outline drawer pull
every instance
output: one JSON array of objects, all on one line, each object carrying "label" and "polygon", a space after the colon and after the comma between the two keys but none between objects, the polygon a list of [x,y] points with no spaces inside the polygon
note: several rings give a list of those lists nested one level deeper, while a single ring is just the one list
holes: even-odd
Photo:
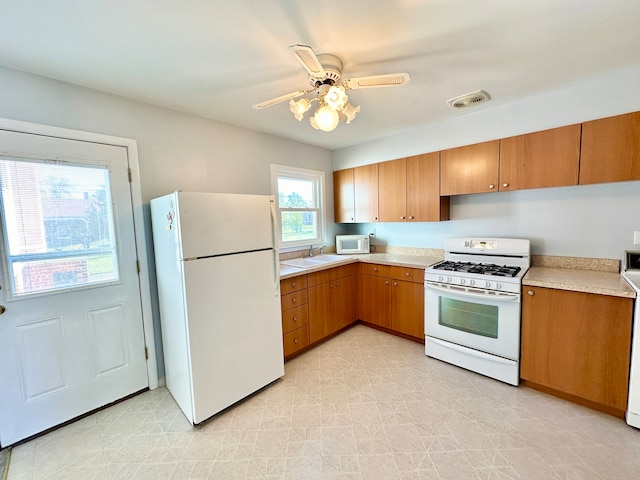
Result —
[{"label": "drawer pull", "polygon": [[406,277],[410,277],[410,273],[408,272],[406,272],[405,275]]},{"label": "drawer pull", "polygon": [[389,281],[387,279],[385,282],[385,285],[389,285]]},{"label": "drawer pull", "polygon": [[296,303],[297,299],[296,301],[296,298],[293,298],[291,299],[292,303]]},{"label": "drawer pull", "polygon": [[373,269],[374,272],[377,272],[378,270],[377,266],[376,268],[375,266]]},{"label": "drawer pull", "polygon": [[296,285],[296,282],[292,282],[291,285],[293,287],[297,286]]},{"label": "drawer pull", "polygon": [[293,341],[296,345],[298,343],[298,339],[296,338],[295,337]]},{"label": "drawer pull", "polygon": [[495,185],[494,184],[490,184],[488,188],[490,189],[494,189],[495,187]]},{"label": "drawer pull", "polygon": [[295,315],[292,319],[292,321],[297,322],[298,320],[296,316]]},{"label": "drawer pull", "polygon": [[398,286],[398,284],[395,280],[393,284],[395,285],[393,286]]},{"label": "drawer pull", "polygon": [[534,295],[534,291],[530,290],[527,291],[529,292],[527,292],[529,296],[533,296]]}]

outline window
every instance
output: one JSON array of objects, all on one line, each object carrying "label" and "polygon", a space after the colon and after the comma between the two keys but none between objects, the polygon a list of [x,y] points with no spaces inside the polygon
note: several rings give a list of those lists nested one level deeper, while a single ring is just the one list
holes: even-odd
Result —
[{"label": "window", "polygon": [[86,286],[119,280],[110,186],[109,170],[105,167],[93,165],[72,164],[64,162],[16,160],[4,157],[0,159],[1,204],[3,216],[4,250],[11,286],[11,293],[14,297]]},{"label": "window", "polygon": [[277,165],[271,165],[272,192],[276,197],[276,204],[279,220],[279,246],[283,248],[322,243],[324,239],[324,214],[323,205],[324,183],[324,172],[309,170]]}]

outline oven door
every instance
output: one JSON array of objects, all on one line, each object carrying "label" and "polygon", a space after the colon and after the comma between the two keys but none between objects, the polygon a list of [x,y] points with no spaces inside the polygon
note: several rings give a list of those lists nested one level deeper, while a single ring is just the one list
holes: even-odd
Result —
[{"label": "oven door", "polygon": [[488,353],[515,360],[519,360],[520,340],[520,294],[501,292],[496,295],[453,290],[433,282],[425,282],[425,332],[427,336],[439,339]]}]

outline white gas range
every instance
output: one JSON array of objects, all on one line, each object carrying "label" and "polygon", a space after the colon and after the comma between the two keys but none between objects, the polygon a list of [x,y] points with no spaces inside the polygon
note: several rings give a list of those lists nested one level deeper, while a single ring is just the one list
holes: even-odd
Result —
[{"label": "white gas range", "polygon": [[630,367],[629,384],[628,405],[626,415],[627,424],[640,429],[640,251],[625,251],[624,267],[622,275],[636,292],[636,298],[634,304],[634,316],[632,332],[631,358]]},{"label": "white gas range", "polygon": [[530,265],[530,241],[523,239],[499,238],[451,238],[445,240],[445,260],[428,268],[425,273],[425,355],[492,377],[513,385],[519,385],[521,290],[522,279]]}]

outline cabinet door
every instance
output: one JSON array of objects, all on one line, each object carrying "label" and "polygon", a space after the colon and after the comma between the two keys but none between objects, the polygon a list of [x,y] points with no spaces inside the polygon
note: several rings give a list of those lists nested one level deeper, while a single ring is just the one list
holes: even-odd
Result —
[{"label": "cabinet door", "polygon": [[309,300],[309,340],[311,344],[320,340],[330,333],[329,325],[332,321],[333,312],[332,303],[332,289],[329,282],[316,285],[308,288]]},{"label": "cabinet door", "polygon": [[633,299],[526,286],[523,289],[521,363],[521,378],[539,385],[609,407],[623,413],[627,404]]},{"label": "cabinet door", "polygon": [[407,222],[424,222],[449,220],[449,197],[440,197],[440,151],[427,154],[414,156],[406,159],[406,188],[407,192],[406,205]]},{"label": "cabinet door", "polygon": [[487,142],[445,150],[441,152],[441,192],[442,196],[479,193],[498,191],[499,153],[499,140]]},{"label": "cabinet door", "polygon": [[391,328],[396,331],[418,338],[424,339],[424,288],[423,284],[404,281],[392,280],[391,297]]},{"label": "cabinet door", "polygon": [[589,184],[635,180],[640,180],[640,112],[631,113],[583,123],[582,128],[582,139],[579,184]]},{"label": "cabinet door", "polygon": [[503,191],[576,185],[578,184],[578,177],[580,146],[580,137],[581,125],[577,124],[559,128],[512,137],[500,140],[500,182],[499,189]]},{"label": "cabinet door", "polygon": [[334,203],[334,215],[336,223],[355,223],[355,205],[354,182],[354,169],[345,169],[347,170],[336,171],[333,173]]},{"label": "cabinet door", "polygon": [[378,222],[378,164],[372,164],[354,168],[354,187],[355,209],[355,222],[360,223]]},{"label": "cabinet door", "polygon": [[356,310],[355,306],[356,290],[356,275],[341,278],[335,281],[333,295],[333,303],[334,311],[333,316],[335,322],[331,325],[332,331],[336,331],[356,321]]},{"label": "cabinet door", "polygon": [[389,278],[369,275],[362,275],[361,283],[362,293],[362,320],[366,322],[388,328],[391,328],[391,314],[390,310],[391,302],[391,286]]},{"label": "cabinet door", "polygon": [[396,160],[378,163],[379,206],[379,221],[384,222],[405,222],[407,213],[407,203],[406,199],[407,191],[407,163],[405,158]]}]

